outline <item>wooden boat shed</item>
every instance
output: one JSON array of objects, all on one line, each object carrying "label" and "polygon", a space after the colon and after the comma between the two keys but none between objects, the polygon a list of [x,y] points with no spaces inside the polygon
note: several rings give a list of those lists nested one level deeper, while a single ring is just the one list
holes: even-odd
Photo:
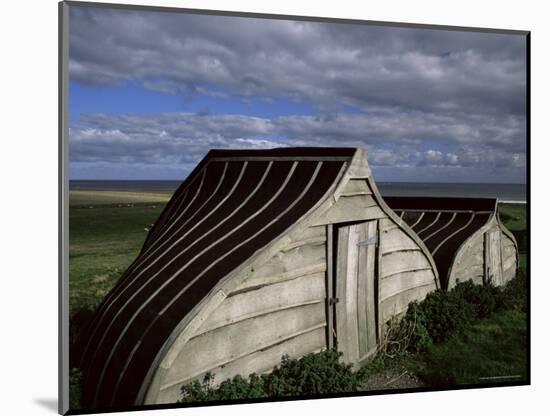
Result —
[{"label": "wooden boat shed", "polygon": [[180,386],[211,371],[219,382],[234,375],[267,372],[279,363],[283,354],[296,357],[337,345],[347,362],[359,364],[374,354],[386,321],[405,310],[411,301],[420,300],[438,287],[437,268],[429,249],[413,230],[382,199],[374,182],[363,150],[344,148],[286,148],[266,150],[211,150],[174,194],[150,232],[139,255],[98,308],[82,346],[83,404],[87,409],[175,402],[181,399]]},{"label": "wooden boat shed", "polygon": [[441,289],[451,289],[459,282],[469,280],[479,284],[503,285],[516,275],[518,267],[518,252],[517,243],[513,235],[502,223],[497,212],[498,204],[497,199],[466,198],[394,197],[385,197],[386,202],[415,232],[429,249],[435,261],[439,275]]}]

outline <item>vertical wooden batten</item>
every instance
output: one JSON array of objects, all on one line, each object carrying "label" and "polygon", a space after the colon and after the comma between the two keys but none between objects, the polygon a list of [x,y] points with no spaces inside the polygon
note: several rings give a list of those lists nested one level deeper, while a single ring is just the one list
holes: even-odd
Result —
[{"label": "vertical wooden batten", "polygon": [[334,273],[333,266],[334,268],[333,255],[333,225],[329,223],[326,227],[327,238],[326,241],[326,257],[327,261],[326,278],[326,285],[327,297],[326,301],[327,317],[327,347],[330,349],[334,348],[335,329],[334,328],[334,311],[336,299],[335,299],[333,291],[334,279]]}]

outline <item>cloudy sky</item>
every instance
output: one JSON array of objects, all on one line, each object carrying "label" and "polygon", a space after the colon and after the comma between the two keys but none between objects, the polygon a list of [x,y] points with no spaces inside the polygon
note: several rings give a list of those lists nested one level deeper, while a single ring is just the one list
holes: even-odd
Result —
[{"label": "cloudy sky", "polygon": [[526,52],[524,36],[344,24],[193,15],[70,6],[70,179],[183,179],[210,148],[265,148],[287,146],[360,146],[366,148],[376,181],[388,181],[525,183],[526,174]]}]

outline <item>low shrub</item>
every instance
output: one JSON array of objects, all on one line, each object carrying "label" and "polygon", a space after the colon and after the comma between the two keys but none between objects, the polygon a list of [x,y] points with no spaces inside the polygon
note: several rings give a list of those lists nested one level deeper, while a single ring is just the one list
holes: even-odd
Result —
[{"label": "low shrub", "polygon": [[223,381],[218,387],[213,386],[215,376],[212,372],[207,372],[201,382],[196,380],[181,387],[182,397],[181,402],[192,402],[249,399],[267,397],[264,387],[264,379],[254,373],[249,376],[248,381],[239,375],[231,379]]},{"label": "low shrub", "polygon": [[511,230],[511,231],[515,238],[518,246],[518,251],[521,253],[526,253],[527,251],[527,232],[524,228],[520,230]]},{"label": "low shrub", "polygon": [[472,308],[473,318],[480,319],[487,317],[498,311],[503,309],[505,305],[505,296],[504,292],[500,287],[496,287],[492,285],[477,285],[470,281],[469,281],[458,284],[453,291],[454,296],[465,301]]},{"label": "low shrub", "polygon": [[410,304],[404,319],[403,319],[401,327],[401,332],[410,334],[406,345],[405,350],[416,352],[422,351],[429,347],[433,342],[432,336],[431,336],[428,323],[429,319],[422,304],[415,301]]},{"label": "low shrub", "polygon": [[509,309],[520,311],[526,313],[528,308],[527,301],[527,277],[525,271],[522,269],[520,269],[517,276],[513,279],[507,283],[503,290],[504,298],[504,308]]},{"label": "low shrub", "polygon": [[222,382],[218,386],[214,386],[215,374],[207,373],[201,382],[196,380],[181,387],[182,402],[193,402],[219,400],[250,399],[270,397],[299,396],[356,391],[361,380],[359,375],[352,371],[352,366],[339,361],[341,354],[335,350],[327,350],[322,352],[308,354],[299,359],[292,359],[285,355],[282,359],[281,364],[268,374],[258,375],[253,373],[246,379],[238,375]]},{"label": "low shrub", "polygon": [[265,376],[265,387],[268,395],[274,397],[297,395],[322,394],[355,391],[358,385],[358,380],[350,365],[342,363],[339,359],[341,354],[334,350],[328,350],[317,354],[308,354],[297,360],[284,356],[280,366],[276,367],[273,372]]},{"label": "low shrub", "polygon": [[460,330],[470,323],[474,314],[474,307],[461,297],[459,292],[455,289],[447,292],[440,290],[432,292],[420,303],[419,307],[422,313],[424,325],[430,337],[434,343],[439,343],[446,340],[450,333]]},{"label": "low shrub", "polygon": [[477,285],[470,281],[459,283],[450,291],[439,290],[429,293],[423,301],[419,302],[415,301],[410,303],[406,313],[397,326],[394,321],[390,321],[386,329],[387,339],[382,345],[383,351],[387,354],[395,354],[402,351],[417,352],[425,351],[433,344],[437,344],[447,340],[451,335],[460,331],[473,322],[490,316],[500,311],[513,309],[525,312],[527,308],[527,284],[524,271],[520,270],[517,276],[502,287],[496,287],[492,285]]}]

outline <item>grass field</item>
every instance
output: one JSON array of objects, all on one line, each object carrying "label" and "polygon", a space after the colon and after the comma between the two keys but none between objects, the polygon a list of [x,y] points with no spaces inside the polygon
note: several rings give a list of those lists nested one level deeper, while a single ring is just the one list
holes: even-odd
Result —
[{"label": "grass field", "polygon": [[504,224],[514,235],[518,244],[519,254],[519,264],[521,269],[526,270],[527,244],[527,219],[526,204],[501,204],[499,207],[499,212],[501,220]]},{"label": "grass field", "polygon": [[[147,234],[146,228],[158,218],[170,194],[165,193],[90,191],[70,191],[69,225],[69,240],[70,306],[71,314],[80,309],[93,309],[114,285],[120,276],[138,254]],[[110,206],[104,203],[110,200]]]},{"label": "grass field", "polygon": [[525,380],[527,368],[526,354],[527,342],[527,322],[525,313],[519,311],[509,310],[478,322],[459,333],[454,335],[444,343],[432,346],[426,353],[419,356],[414,362],[413,370],[425,384],[436,386],[448,386],[466,384],[483,384],[507,381],[516,381]]}]

